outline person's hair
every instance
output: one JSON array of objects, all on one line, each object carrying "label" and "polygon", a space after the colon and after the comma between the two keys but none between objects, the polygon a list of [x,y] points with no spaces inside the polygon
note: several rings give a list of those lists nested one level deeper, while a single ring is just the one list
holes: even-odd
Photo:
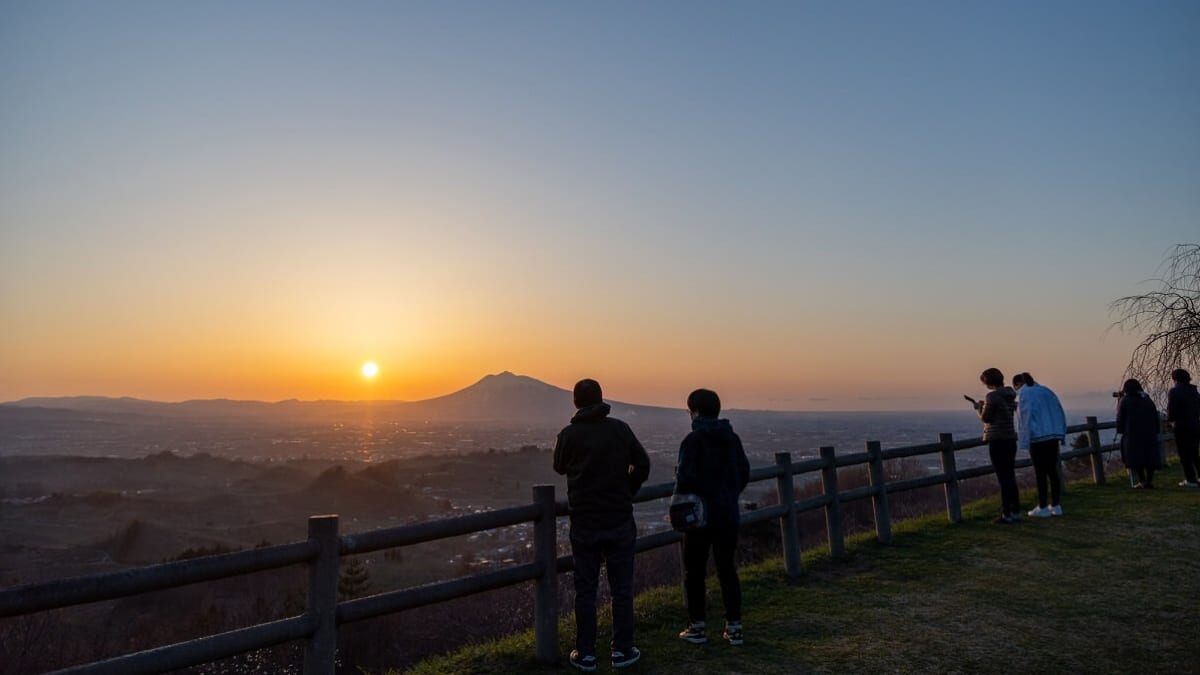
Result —
[{"label": "person's hair", "polygon": [[1143,392],[1143,388],[1139,381],[1131,378],[1125,381],[1122,388],[1123,393],[1128,396],[1136,395]]},{"label": "person's hair", "polygon": [[1171,377],[1174,382],[1181,383],[1190,383],[1191,379],[1190,373],[1184,369],[1180,368],[1173,371],[1172,370]]},{"label": "person's hair", "polygon": [[1016,386],[1036,385],[1036,382],[1030,373],[1026,372],[1023,372],[1013,376],[1013,384]]},{"label": "person's hair", "polygon": [[600,384],[595,379],[582,379],[575,384],[573,392],[574,405],[578,408],[582,408],[591,405],[602,403],[602,392]]},{"label": "person's hair", "polygon": [[1004,377],[1001,371],[996,368],[989,368],[980,374],[980,381],[987,386],[1000,387],[1004,385]]},{"label": "person's hair", "polygon": [[717,417],[720,413],[721,405],[720,400],[716,392],[706,389],[697,389],[690,393],[687,399],[687,406],[689,411],[697,413],[700,417],[713,418]]}]

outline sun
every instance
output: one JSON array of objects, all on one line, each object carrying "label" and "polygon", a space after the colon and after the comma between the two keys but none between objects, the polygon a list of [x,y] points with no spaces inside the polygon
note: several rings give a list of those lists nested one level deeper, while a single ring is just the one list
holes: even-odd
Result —
[{"label": "sun", "polygon": [[361,371],[362,375],[367,378],[373,378],[379,373],[379,368],[377,364],[371,360],[362,364]]}]

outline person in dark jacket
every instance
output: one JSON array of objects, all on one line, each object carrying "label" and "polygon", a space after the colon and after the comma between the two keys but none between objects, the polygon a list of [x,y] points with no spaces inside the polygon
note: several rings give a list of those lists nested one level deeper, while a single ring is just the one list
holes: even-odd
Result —
[{"label": "person in dark jacket", "polygon": [[694,644],[706,644],[706,596],[705,579],[710,548],[715,562],[725,612],[725,626],[723,637],[736,647],[743,644],[741,592],[734,556],[736,551],[740,520],[738,498],[749,482],[749,463],[740,439],[727,419],[718,419],[721,404],[717,393],[706,389],[697,389],[688,396],[687,406],[692,418],[692,430],[681,443],[676,470],[675,493],[698,495],[705,505],[706,525],[684,533],[683,548],[688,625],[679,637]]},{"label": "person in dark jacket", "polygon": [[1154,487],[1153,478],[1155,470],[1159,467],[1161,462],[1158,440],[1160,421],[1157,408],[1138,380],[1130,379],[1124,383],[1116,419],[1116,429],[1122,438],[1121,452],[1123,460],[1136,481],[1133,487],[1149,489]]},{"label": "person in dark jacket", "polygon": [[1001,490],[1002,514],[993,521],[999,525],[1021,522],[1018,484],[1015,475],[1015,465],[1018,435],[1014,423],[1014,414],[1017,408],[1017,394],[1012,388],[1005,385],[1003,373],[995,368],[989,368],[981,373],[980,380],[989,390],[984,400],[974,402],[974,406],[983,425],[983,440],[988,443],[989,455]]},{"label": "person in dark jacket", "polygon": [[575,384],[573,396],[577,412],[557,436],[553,459],[555,472],[566,475],[570,525],[570,540],[574,562],[576,645],[569,658],[573,666],[586,672],[596,671],[595,641],[597,629],[596,602],[600,565],[605,564],[612,601],[613,634],[611,648],[612,666],[621,668],[635,664],[641,653],[633,643],[634,622],[633,603],[634,548],[637,530],[633,514],[633,497],[649,475],[650,462],[646,451],[626,423],[608,416],[612,408],[603,402],[600,384],[593,379],[584,379]]},{"label": "person in dark jacket", "polygon": [[1197,480],[1198,465],[1200,465],[1200,392],[1191,381],[1190,373],[1183,369],[1177,369],[1172,372],[1173,388],[1168,392],[1167,413],[1167,420],[1172,423],[1177,450],[1186,479],[1178,484],[1182,487],[1196,488],[1200,486]]}]

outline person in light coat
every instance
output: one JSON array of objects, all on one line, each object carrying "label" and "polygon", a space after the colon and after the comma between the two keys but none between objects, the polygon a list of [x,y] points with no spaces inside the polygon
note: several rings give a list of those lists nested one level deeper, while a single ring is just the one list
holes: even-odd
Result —
[{"label": "person in light coat", "polygon": [[1018,448],[1029,452],[1034,465],[1039,505],[1027,514],[1032,517],[1063,516],[1061,504],[1062,478],[1059,471],[1059,458],[1060,446],[1066,435],[1065,413],[1057,396],[1051,389],[1037,383],[1027,371],[1014,376],[1013,383],[1017,391],[1017,422]]}]

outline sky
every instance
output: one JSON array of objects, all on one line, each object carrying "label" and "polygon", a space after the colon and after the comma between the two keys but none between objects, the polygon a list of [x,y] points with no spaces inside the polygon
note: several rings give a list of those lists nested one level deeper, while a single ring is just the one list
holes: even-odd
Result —
[{"label": "sky", "polygon": [[[568,388],[580,377],[596,377],[615,400],[680,407],[693,387],[717,389],[727,407],[804,410],[950,409],[981,391],[981,370],[1030,371],[1072,405],[1099,404],[1119,383],[1137,336],[1111,331],[1110,301],[1143,290],[1175,243],[1200,241],[1200,7],[1194,2],[345,2],[38,2],[0,3],[0,398],[101,394],[156,399],[422,399],[459,390],[489,373],[510,370]],[[378,363],[378,376],[362,376],[365,361]]]}]

